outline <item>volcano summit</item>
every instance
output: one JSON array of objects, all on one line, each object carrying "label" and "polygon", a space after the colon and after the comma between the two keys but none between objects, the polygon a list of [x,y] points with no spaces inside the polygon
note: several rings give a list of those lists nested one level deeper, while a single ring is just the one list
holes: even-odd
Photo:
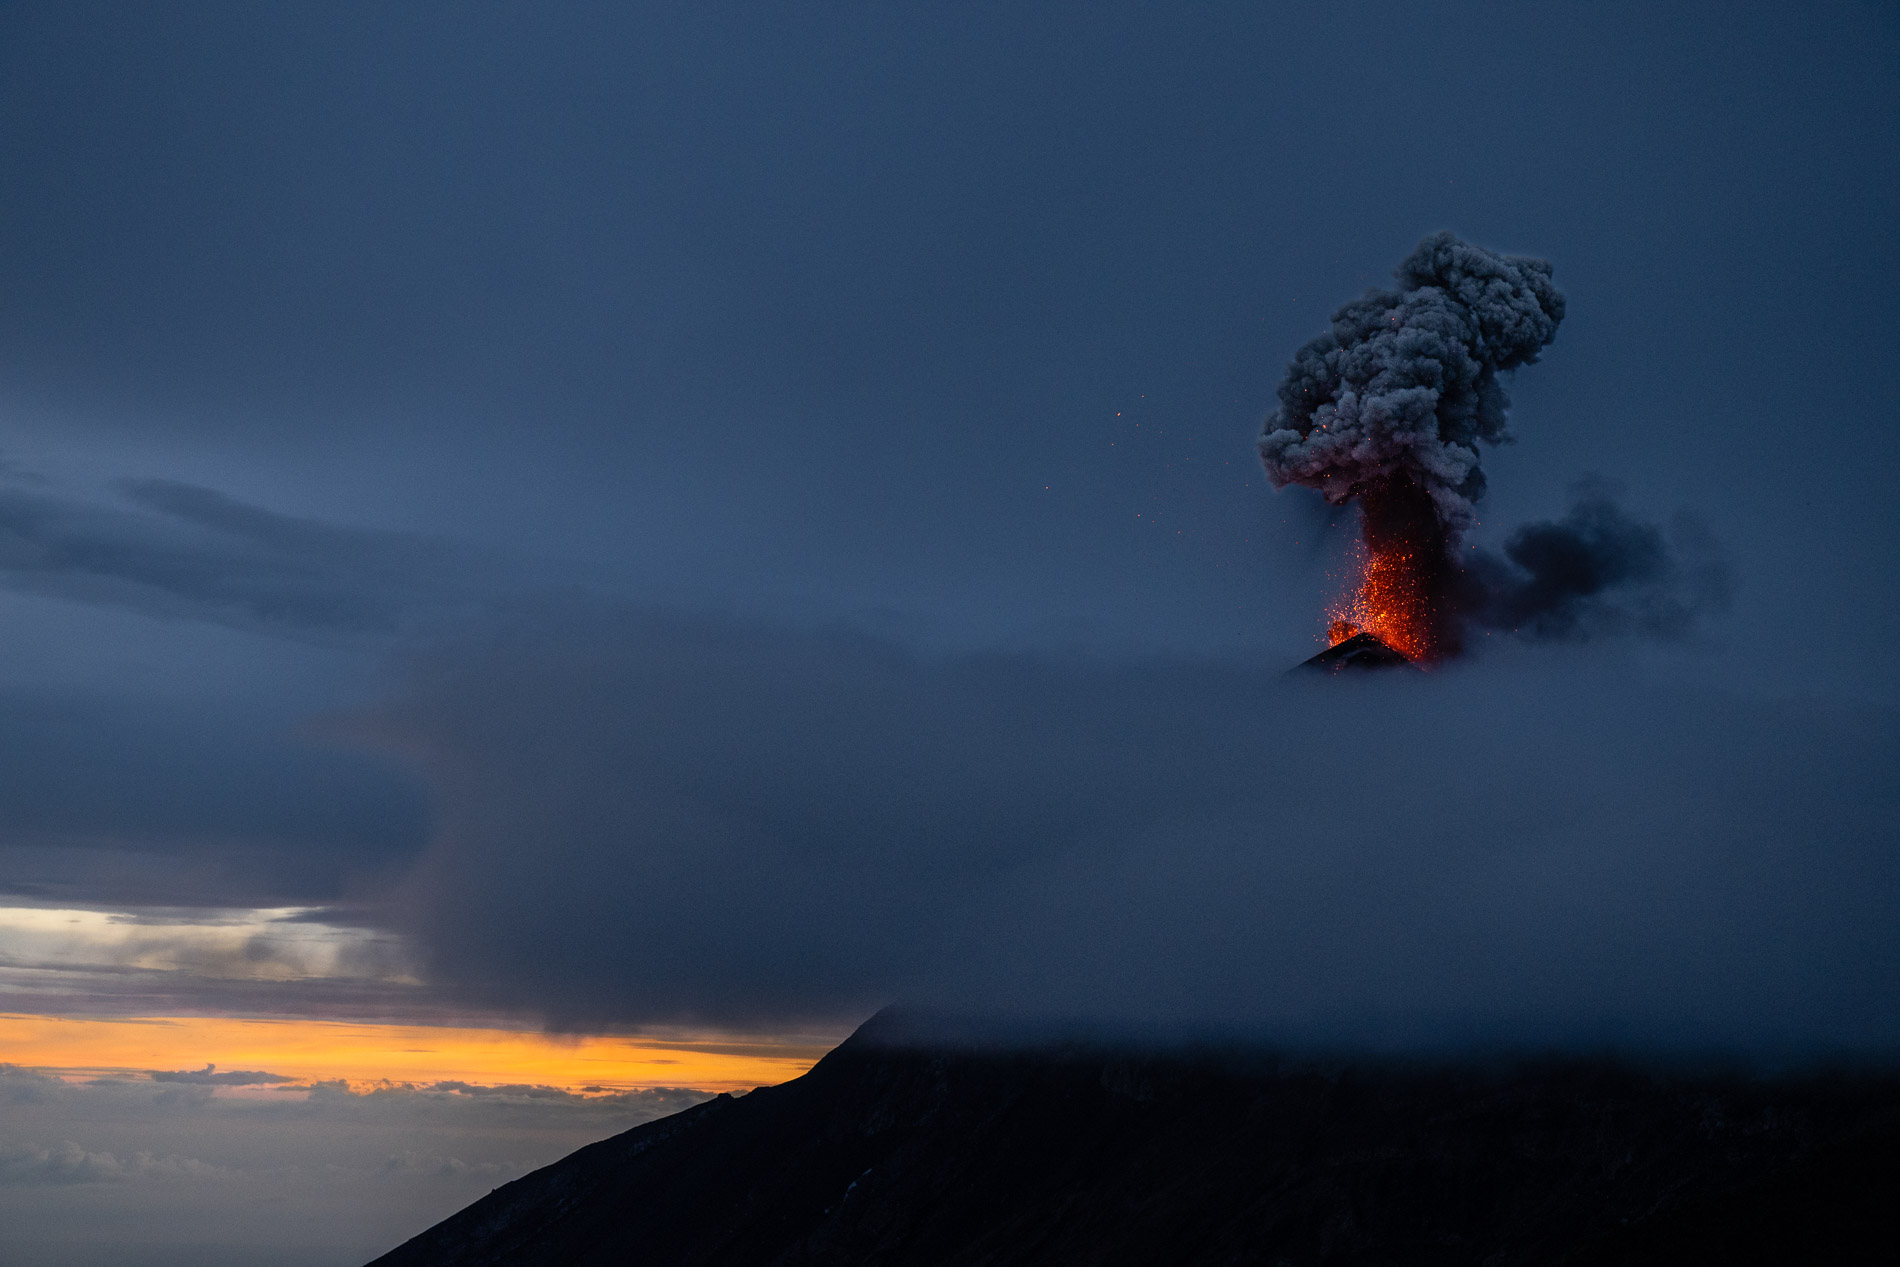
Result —
[{"label": "volcano summit", "polygon": [[1327,649],[1296,666],[1294,672],[1315,671],[1331,674],[1413,666],[1412,660],[1370,633],[1360,631],[1349,634]]}]

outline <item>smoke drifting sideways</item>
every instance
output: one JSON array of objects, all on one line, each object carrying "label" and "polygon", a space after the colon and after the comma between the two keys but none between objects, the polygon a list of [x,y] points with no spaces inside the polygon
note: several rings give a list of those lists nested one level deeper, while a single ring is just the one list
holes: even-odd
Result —
[{"label": "smoke drifting sideways", "polygon": [[1574,487],[1572,507],[1563,519],[1522,524],[1506,541],[1502,555],[1488,551],[1468,551],[1461,560],[1456,610],[1470,625],[1517,634],[1531,640],[1578,640],[1602,636],[1635,635],[1673,641],[1692,636],[1704,616],[1726,610],[1733,591],[1732,571],[1718,543],[1694,516],[1679,512],[1668,530],[1632,518],[1619,506],[1615,485],[1592,477]]},{"label": "smoke drifting sideways", "polygon": [[1533,363],[1554,338],[1566,308],[1545,260],[1498,254],[1443,232],[1425,238],[1396,271],[1397,289],[1376,289],[1337,310],[1329,330],[1299,350],[1289,368],[1257,447],[1274,487],[1296,484],[1316,489],[1332,504],[1358,503],[1366,552],[1352,619],[1416,659],[1457,655],[1467,626],[1506,629],[1528,638],[1574,638],[1615,631],[1676,638],[1691,631],[1701,615],[1726,604],[1729,575],[1707,535],[1685,520],[1671,534],[1627,517],[1603,482],[1584,485],[1564,520],[1525,526],[1509,539],[1503,556],[1459,550],[1486,486],[1477,442],[1509,443],[1508,404],[1498,375]]}]

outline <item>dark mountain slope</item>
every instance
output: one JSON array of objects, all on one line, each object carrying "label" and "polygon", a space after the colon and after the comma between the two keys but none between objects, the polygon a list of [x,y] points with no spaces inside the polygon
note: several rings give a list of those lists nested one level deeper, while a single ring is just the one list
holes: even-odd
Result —
[{"label": "dark mountain slope", "polygon": [[1298,674],[1316,672],[1335,675],[1342,672],[1409,667],[1415,667],[1412,660],[1370,633],[1359,632],[1315,655],[1288,672]]},{"label": "dark mountain slope", "polygon": [[499,1264],[889,1265],[1130,1264],[1516,1264],[1888,1262],[1859,1254],[1869,1235],[1900,1245],[1900,1081],[1875,1075],[1779,1080],[1652,1074],[1603,1063],[1439,1067],[1281,1062],[1258,1052],[1131,1056],[1079,1045],[1006,1051],[921,1036],[889,1017],[876,1019],[802,1078],[737,1099],[724,1097],[595,1145],[507,1186],[378,1260],[375,1267]]}]

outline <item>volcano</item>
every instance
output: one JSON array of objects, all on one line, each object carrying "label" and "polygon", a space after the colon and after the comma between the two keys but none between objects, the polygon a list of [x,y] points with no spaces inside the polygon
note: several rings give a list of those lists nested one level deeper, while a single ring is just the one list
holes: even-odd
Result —
[{"label": "volcano", "polygon": [[1412,660],[1371,633],[1363,631],[1352,635],[1296,666],[1294,672],[1317,672],[1331,674],[1393,668],[1417,668]]},{"label": "volcano", "polygon": [[1007,1040],[882,1013],[800,1079],[737,1097],[725,1095],[603,1141],[509,1184],[379,1259],[371,1267],[953,1267],[1238,1267],[1386,1267],[1637,1267],[1885,1261],[1900,1231],[1900,1079],[1889,1072],[1765,1078],[1584,1060],[1416,1062],[1298,1058],[1255,1047],[1149,1049],[1084,1040]]}]

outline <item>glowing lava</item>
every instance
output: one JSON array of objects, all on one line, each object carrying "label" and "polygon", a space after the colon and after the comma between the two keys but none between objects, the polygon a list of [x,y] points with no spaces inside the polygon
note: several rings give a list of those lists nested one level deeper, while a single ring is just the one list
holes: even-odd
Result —
[{"label": "glowing lava", "polygon": [[1429,661],[1457,653],[1456,625],[1449,619],[1452,573],[1450,539],[1426,491],[1404,474],[1378,477],[1354,488],[1361,511],[1362,543],[1356,547],[1356,574],[1350,595],[1338,601],[1327,611],[1329,639],[1334,646],[1360,632],[1367,632],[1413,661]]},{"label": "glowing lava", "polygon": [[1362,545],[1357,547],[1358,577],[1354,593],[1337,601],[1327,612],[1329,645],[1336,645],[1364,631],[1413,660],[1430,660],[1436,649],[1434,615],[1425,584],[1416,563],[1416,552],[1372,552]]}]

